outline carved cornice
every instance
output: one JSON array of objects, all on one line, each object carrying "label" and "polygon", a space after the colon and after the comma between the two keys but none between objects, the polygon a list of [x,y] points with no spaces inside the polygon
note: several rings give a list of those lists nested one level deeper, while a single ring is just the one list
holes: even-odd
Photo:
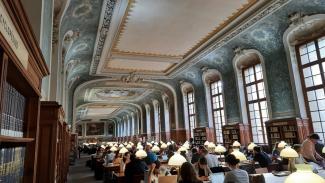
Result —
[{"label": "carved cornice", "polygon": [[224,35],[211,44],[204,50],[202,52],[191,58],[189,58],[180,66],[171,73],[170,73],[169,77],[170,79],[174,78],[179,74],[193,65],[199,62],[205,57],[212,52],[223,46],[236,37],[261,20],[266,17],[270,15],[281,8],[283,6],[292,1],[293,0],[277,0],[270,4],[261,11],[256,14],[251,18],[244,23],[233,30]]},{"label": "carved cornice", "polygon": [[125,83],[138,83],[143,81],[143,78],[141,78],[134,73],[136,72],[132,72],[128,75],[122,76],[120,80]]},{"label": "carved cornice", "polygon": [[103,22],[101,26],[97,45],[94,56],[93,61],[92,67],[90,69],[90,75],[91,75],[95,74],[98,66],[103,49],[105,42],[106,37],[110,26],[112,16],[114,9],[114,5],[115,7],[116,0],[107,0],[106,5],[104,17]]}]

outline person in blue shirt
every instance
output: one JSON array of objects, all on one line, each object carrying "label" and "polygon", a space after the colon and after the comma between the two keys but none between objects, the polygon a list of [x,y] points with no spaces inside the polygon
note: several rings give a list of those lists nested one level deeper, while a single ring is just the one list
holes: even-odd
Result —
[{"label": "person in blue shirt", "polygon": [[257,161],[262,168],[264,167],[268,167],[267,166],[272,163],[272,161],[270,157],[264,152],[260,146],[255,146],[253,150],[253,165]]},{"label": "person in blue shirt", "polygon": [[157,155],[151,151],[151,147],[148,145],[146,145],[145,150],[147,154],[147,157],[144,159],[147,165],[150,166],[158,160]]}]

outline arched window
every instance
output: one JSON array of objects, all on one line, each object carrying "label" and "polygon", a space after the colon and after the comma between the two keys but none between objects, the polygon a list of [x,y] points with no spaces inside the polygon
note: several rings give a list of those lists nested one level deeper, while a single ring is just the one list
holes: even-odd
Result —
[{"label": "arched window", "polygon": [[192,85],[191,84],[187,82],[181,81],[181,87],[183,96],[184,106],[184,118],[186,123],[185,124],[186,129],[189,131],[189,137],[193,137],[194,133],[193,131],[196,126],[196,113],[194,89]]},{"label": "arched window", "polygon": [[222,126],[225,125],[224,105],[223,100],[222,88],[222,84],[221,80],[219,80],[210,83],[211,100],[212,104],[212,111],[214,124],[215,132],[216,139],[218,143],[219,143],[223,142],[222,131]]},{"label": "arched window", "polygon": [[154,122],[155,136],[156,134],[155,139],[156,141],[160,141],[161,126],[160,113],[160,108],[159,101],[157,100],[153,100],[154,112]]},{"label": "arched window", "polygon": [[195,99],[193,90],[186,92],[187,99],[188,115],[190,131],[190,135],[192,138],[194,133],[193,131],[195,127],[196,121],[196,116],[195,103]]},{"label": "arched window", "polygon": [[300,13],[295,13],[290,16],[291,24],[285,32],[283,36],[283,40],[286,51],[288,61],[290,62],[290,70],[292,85],[295,90],[295,106],[299,115],[303,119],[309,118],[312,125],[313,131],[318,134],[323,139],[325,139],[325,103],[324,90],[325,82],[324,78],[325,60],[325,33],[324,29],[325,23],[325,14],[318,14],[307,16]]},{"label": "arched window", "polygon": [[263,78],[262,67],[260,63],[258,63],[243,69],[244,81],[244,87],[246,95],[246,99],[249,111],[249,118],[252,131],[253,141],[256,143],[267,143],[267,137],[266,130],[264,122],[268,120],[269,118],[268,114],[268,110],[265,91],[265,87]]},{"label": "arched window", "polygon": [[264,144],[268,143],[265,125],[265,121],[269,120],[269,112],[267,94],[267,88],[265,82],[265,78],[266,74],[263,72],[264,64],[263,58],[260,53],[256,50],[243,50],[239,48],[235,50],[236,54],[234,61],[237,77],[237,81],[240,99],[242,116],[243,123],[249,123],[251,127],[253,142],[260,144]]},{"label": "arched window", "polygon": [[223,143],[222,130],[222,126],[225,125],[225,112],[224,105],[223,90],[223,86],[222,82],[221,75],[217,70],[213,69],[209,69],[203,66],[202,70],[203,72],[202,79],[205,85],[206,94],[207,102],[207,107],[209,123],[209,127],[213,127],[215,132],[215,135],[216,143]]},{"label": "arched window", "polygon": [[296,46],[297,54],[301,76],[301,80],[303,81],[303,85],[305,96],[305,100],[307,108],[307,112],[311,118],[314,132],[319,134],[322,139],[325,139],[325,96],[324,92],[325,86],[325,36],[317,38]]},{"label": "arched window", "polygon": [[147,135],[150,136],[151,136],[151,123],[150,110],[150,106],[149,104],[145,104],[146,114],[146,121]]}]

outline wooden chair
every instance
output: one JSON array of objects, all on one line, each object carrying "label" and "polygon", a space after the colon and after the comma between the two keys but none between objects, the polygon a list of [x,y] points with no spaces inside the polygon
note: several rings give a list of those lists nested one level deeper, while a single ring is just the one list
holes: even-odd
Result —
[{"label": "wooden chair", "polygon": [[265,179],[263,175],[264,174],[250,174],[249,177],[249,182],[252,183],[265,183]]},{"label": "wooden chair", "polygon": [[158,182],[161,183],[177,183],[177,175],[173,175],[171,176],[159,176],[158,178]]},{"label": "wooden chair", "polygon": [[268,173],[268,169],[266,168],[258,168],[256,169],[255,170],[256,174],[259,174]]}]

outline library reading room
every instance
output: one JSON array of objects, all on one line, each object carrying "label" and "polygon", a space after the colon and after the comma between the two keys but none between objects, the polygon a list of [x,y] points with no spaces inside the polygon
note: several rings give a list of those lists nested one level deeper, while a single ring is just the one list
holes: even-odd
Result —
[{"label": "library reading room", "polygon": [[325,183],[325,0],[0,0],[0,183]]}]

